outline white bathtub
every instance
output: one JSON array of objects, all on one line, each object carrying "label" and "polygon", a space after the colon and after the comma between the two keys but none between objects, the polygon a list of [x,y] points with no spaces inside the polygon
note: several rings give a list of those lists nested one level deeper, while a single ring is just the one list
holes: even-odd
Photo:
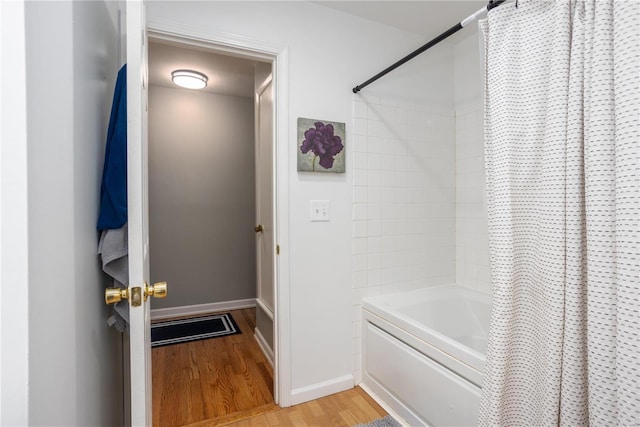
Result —
[{"label": "white bathtub", "polygon": [[363,384],[413,426],[421,425],[450,426],[476,425],[491,308],[491,299],[489,295],[456,286],[444,286],[385,296],[363,299],[363,365]]}]

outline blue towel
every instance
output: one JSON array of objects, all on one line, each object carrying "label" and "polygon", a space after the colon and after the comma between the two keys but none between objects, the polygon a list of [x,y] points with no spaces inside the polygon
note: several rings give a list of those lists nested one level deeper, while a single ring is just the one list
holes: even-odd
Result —
[{"label": "blue towel", "polygon": [[100,211],[97,226],[97,230],[120,229],[127,221],[127,110],[126,87],[126,63],[118,72],[108,129],[100,197]]}]

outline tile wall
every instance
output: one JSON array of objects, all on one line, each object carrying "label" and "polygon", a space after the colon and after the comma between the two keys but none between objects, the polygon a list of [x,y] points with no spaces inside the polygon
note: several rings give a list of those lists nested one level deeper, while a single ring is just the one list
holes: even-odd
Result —
[{"label": "tile wall", "polygon": [[486,181],[484,157],[483,94],[483,77],[484,49],[478,31],[453,45],[454,67],[454,102],[456,113],[456,130],[455,134],[456,154],[456,284],[491,293],[489,259],[488,226],[486,196]]},{"label": "tile wall", "polygon": [[353,340],[354,372],[357,384],[361,377],[361,302],[364,297],[386,294],[455,282],[456,173],[455,168],[455,119],[453,111],[434,106],[396,99],[354,94],[354,108],[353,187]]},{"label": "tile wall", "polygon": [[455,241],[456,247],[456,284],[489,293],[491,292],[489,255],[488,226],[486,195],[486,181],[484,157],[483,122],[483,110],[480,99],[457,106],[456,115],[456,233]]}]

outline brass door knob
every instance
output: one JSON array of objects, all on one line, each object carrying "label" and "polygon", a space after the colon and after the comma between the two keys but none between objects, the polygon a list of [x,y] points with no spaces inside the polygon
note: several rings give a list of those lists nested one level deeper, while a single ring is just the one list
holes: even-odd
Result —
[{"label": "brass door knob", "polygon": [[152,296],[159,298],[166,298],[168,291],[168,286],[167,282],[158,282],[151,286],[144,285],[144,292],[141,287],[133,287],[130,294],[129,289],[113,288],[107,288],[105,291],[105,300],[107,304],[114,304],[126,299],[130,299],[132,306],[137,307],[142,304],[142,300],[146,301],[147,297]]},{"label": "brass door knob", "polygon": [[113,287],[115,288],[107,288],[105,291],[105,300],[106,304],[114,304],[123,300],[124,299],[128,299],[128,289],[123,289]]},{"label": "brass door knob", "polygon": [[255,231],[256,233],[260,232],[263,232],[263,226],[260,224],[255,227]]},{"label": "brass door knob", "polygon": [[163,281],[164,282],[158,282],[150,286],[147,286],[145,292],[146,296],[152,296],[156,298],[166,298],[168,291],[168,286],[167,282]]}]

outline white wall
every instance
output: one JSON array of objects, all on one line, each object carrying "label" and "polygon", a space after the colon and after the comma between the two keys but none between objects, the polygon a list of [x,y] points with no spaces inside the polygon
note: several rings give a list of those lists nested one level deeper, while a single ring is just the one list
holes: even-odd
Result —
[{"label": "white wall", "polygon": [[0,425],[28,425],[28,291],[28,241],[27,158],[25,40],[25,14],[23,2],[0,2],[0,109]]},{"label": "white wall", "polygon": [[106,282],[101,272],[96,254],[97,238],[96,225],[105,136],[115,74],[117,70],[117,35],[105,2],[26,2],[26,11],[29,247],[29,425],[117,425],[122,423],[122,366],[121,335],[107,327],[105,320],[108,314],[103,295]]},{"label": "white wall", "polygon": [[[163,21],[206,32],[226,33],[289,48],[289,100],[279,100],[288,102],[289,140],[285,142],[291,149],[287,168],[289,172],[289,188],[290,248],[283,244],[282,249],[290,254],[291,317],[291,380],[293,400],[298,401],[322,395],[334,385],[345,387],[353,383],[352,338],[352,270],[351,266],[352,216],[352,148],[356,138],[353,132],[352,88],[424,42],[421,37],[360,19],[307,2],[182,2],[151,2],[147,9],[149,22],[161,27]],[[309,117],[347,123],[347,174],[296,173],[296,121],[297,117]],[[451,67],[442,65],[424,66],[430,59],[420,56],[366,90],[409,99],[422,98],[433,92],[432,100],[453,107],[452,95],[441,93],[438,89],[451,75]],[[311,223],[309,219],[309,202],[314,199],[331,201],[331,221]]]},{"label": "white wall", "polygon": [[479,32],[473,32],[466,38],[456,43],[453,49],[455,66],[454,70],[456,123],[456,281],[460,285],[491,293],[489,258],[488,225],[486,195],[486,183],[484,155],[483,117],[484,113],[482,93],[483,89],[479,42],[478,38]]},{"label": "white wall", "polygon": [[150,221],[150,264],[152,281],[168,281],[171,290],[166,299],[153,299],[152,308],[166,308],[256,298],[255,231],[254,111],[253,99],[177,88],[149,86],[149,199]]}]

